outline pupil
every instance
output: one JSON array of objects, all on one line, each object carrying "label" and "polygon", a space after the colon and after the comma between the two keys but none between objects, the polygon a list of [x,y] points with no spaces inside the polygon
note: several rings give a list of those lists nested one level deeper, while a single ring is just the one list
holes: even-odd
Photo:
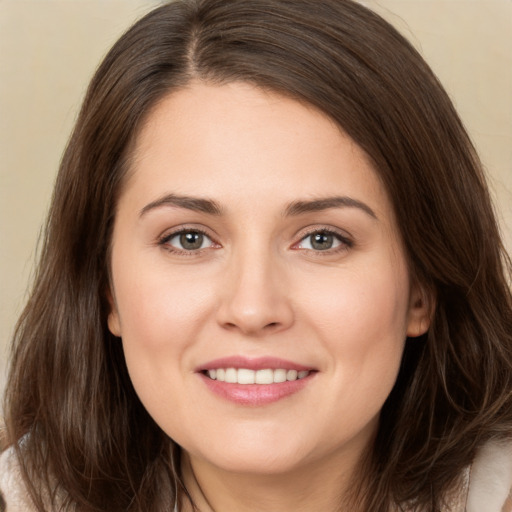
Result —
[{"label": "pupil", "polygon": [[328,234],[324,233],[318,233],[313,235],[312,236],[311,241],[313,249],[322,250],[326,250],[330,249],[333,245],[333,235]]},{"label": "pupil", "polygon": [[187,250],[192,250],[201,248],[203,241],[203,236],[201,233],[193,232],[189,232],[180,235],[180,242],[183,248]]}]

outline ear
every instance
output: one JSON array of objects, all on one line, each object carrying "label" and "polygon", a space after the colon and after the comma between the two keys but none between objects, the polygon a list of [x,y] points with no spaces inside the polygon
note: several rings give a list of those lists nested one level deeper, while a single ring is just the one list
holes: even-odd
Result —
[{"label": "ear", "polygon": [[417,337],[426,333],[430,326],[435,309],[436,300],[433,292],[429,291],[424,287],[417,283],[411,286],[410,298],[408,315],[407,336],[410,337]]},{"label": "ear", "polygon": [[109,313],[107,319],[108,326],[109,330],[113,335],[117,337],[121,337],[121,325],[117,306],[113,295],[110,287],[106,290],[106,295],[109,306]]}]

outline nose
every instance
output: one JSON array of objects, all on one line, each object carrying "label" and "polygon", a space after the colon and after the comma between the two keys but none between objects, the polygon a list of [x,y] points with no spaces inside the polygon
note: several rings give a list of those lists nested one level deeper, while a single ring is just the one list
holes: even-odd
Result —
[{"label": "nose", "polygon": [[222,291],[220,303],[217,312],[217,321],[225,330],[236,331],[248,336],[259,337],[272,333],[280,332],[290,327],[294,321],[294,313],[290,296],[290,289],[287,285],[283,266],[284,262],[277,262],[268,254],[258,256],[254,254],[234,256],[229,263],[228,277]]}]

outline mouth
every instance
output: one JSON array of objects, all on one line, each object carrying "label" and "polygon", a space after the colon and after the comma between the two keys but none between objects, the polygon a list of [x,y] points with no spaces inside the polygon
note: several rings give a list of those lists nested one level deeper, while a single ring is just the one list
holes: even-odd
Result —
[{"label": "mouth", "polygon": [[208,389],[216,395],[230,402],[244,406],[261,406],[275,402],[295,394],[302,390],[311,382],[318,371],[312,367],[308,367],[285,360],[267,357],[252,359],[237,356],[215,360],[197,369],[198,373]]},{"label": "mouth", "polygon": [[203,374],[213,381],[244,385],[258,384],[265,385],[276,384],[296,381],[307,377],[312,372],[309,370],[301,370],[280,368],[276,369],[268,368],[257,370],[246,368],[236,368],[231,367],[227,368],[220,368],[203,370]]}]

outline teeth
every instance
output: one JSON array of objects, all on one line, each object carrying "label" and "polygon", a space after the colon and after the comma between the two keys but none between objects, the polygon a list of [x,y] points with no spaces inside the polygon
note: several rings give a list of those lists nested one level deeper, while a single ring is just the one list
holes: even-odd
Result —
[{"label": "teeth", "polygon": [[254,384],[255,382],[255,373],[253,370],[245,369],[238,369],[237,374],[237,382],[240,384]]},{"label": "teeth", "polygon": [[287,380],[287,370],[278,369],[273,372],[274,373],[273,378],[273,382],[277,383],[286,382]]},{"label": "teeth", "polygon": [[225,372],[225,382],[232,383],[237,383],[238,378],[237,375],[237,370],[233,368],[227,368]]},{"label": "teeth", "polygon": [[297,379],[298,374],[297,370],[288,370],[286,377],[288,381],[293,381]]},{"label": "teeth", "polygon": [[217,380],[222,382],[244,384],[265,384],[282,383],[288,381],[293,381],[307,377],[310,372],[306,370],[302,371],[281,369],[263,369],[255,371],[243,368],[238,369],[234,368],[219,368],[206,371],[208,375],[212,380]]},{"label": "teeth", "polygon": [[272,384],[274,381],[274,372],[270,369],[262,369],[264,370],[260,370],[256,371],[255,379],[255,383],[258,384]]}]

